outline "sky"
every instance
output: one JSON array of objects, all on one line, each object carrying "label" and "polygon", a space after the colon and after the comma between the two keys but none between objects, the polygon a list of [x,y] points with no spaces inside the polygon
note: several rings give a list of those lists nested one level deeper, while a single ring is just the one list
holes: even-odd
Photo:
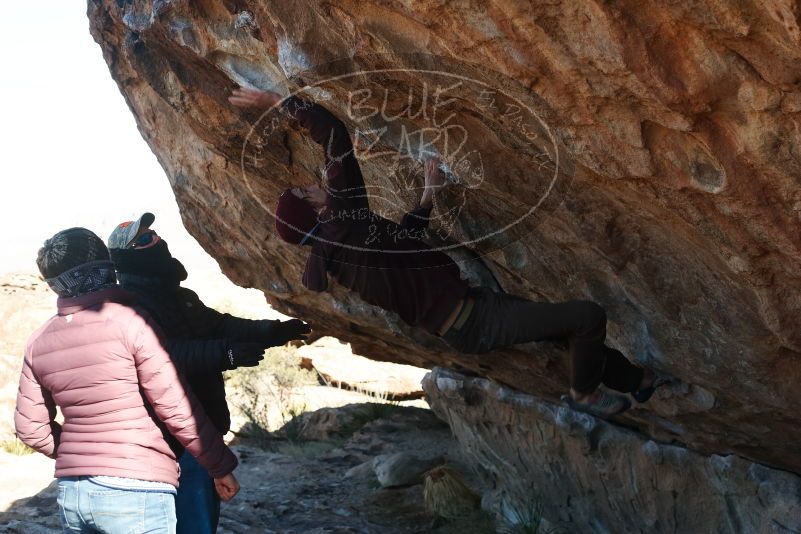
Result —
[{"label": "sky", "polygon": [[85,0],[44,0],[39,2],[10,2],[4,5],[0,25],[0,150],[0,275],[10,272],[37,272],[35,263],[36,253],[44,240],[60,230],[75,226],[87,227],[106,240],[116,224],[136,218],[147,210],[157,215],[153,227],[168,243],[173,254],[183,261],[190,273],[188,284],[218,286],[228,283],[218,266],[185,230],[167,177],[138,131],[134,119],[110,74],[99,47],[90,36]]}]

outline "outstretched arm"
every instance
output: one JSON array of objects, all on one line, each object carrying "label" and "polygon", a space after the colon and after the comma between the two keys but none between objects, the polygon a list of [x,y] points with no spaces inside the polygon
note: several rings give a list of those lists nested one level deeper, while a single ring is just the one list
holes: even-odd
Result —
[{"label": "outstretched arm", "polygon": [[324,148],[325,164],[324,172],[325,188],[328,196],[327,205],[333,209],[357,209],[369,206],[363,178],[354,151],[350,136],[344,123],[322,106],[296,97],[282,98],[278,93],[241,88],[234,91],[228,101],[239,107],[257,107],[265,109],[281,104],[281,108],[308,130],[313,140]]},{"label": "outstretched arm", "polygon": [[425,161],[425,187],[419,205],[420,207],[430,209],[433,207],[433,198],[446,184],[445,174],[440,168],[441,163],[440,159],[436,157],[432,157]]},{"label": "outstretched arm", "polygon": [[297,319],[293,319],[285,321],[260,319],[260,320],[246,319],[223,313],[208,307],[203,303],[195,292],[187,288],[180,288],[181,299],[187,306],[187,314],[191,314],[192,322],[197,325],[202,325],[202,330],[210,337],[218,338],[242,342],[256,342],[263,343],[264,347],[281,346],[292,340],[303,340],[310,331],[309,325]]}]

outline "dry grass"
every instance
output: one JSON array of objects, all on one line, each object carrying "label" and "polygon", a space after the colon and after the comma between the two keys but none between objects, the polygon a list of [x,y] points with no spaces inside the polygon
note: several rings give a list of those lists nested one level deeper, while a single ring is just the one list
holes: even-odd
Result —
[{"label": "dry grass", "polygon": [[16,397],[22,363],[22,355],[0,355],[0,442],[11,441],[15,438],[14,431],[14,414],[16,403]]},{"label": "dry grass", "polygon": [[509,513],[506,515],[507,522],[498,529],[498,532],[505,534],[562,534],[563,530],[557,526],[552,526],[542,517],[542,505],[532,494],[526,502],[522,503],[521,507],[516,507],[510,504],[507,509]]},{"label": "dry grass", "polygon": [[31,448],[26,445],[22,442],[16,437],[12,438],[14,439],[3,441],[0,445],[4,451],[14,455],[21,456],[28,455],[36,452]]},{"label": "dry grass", "polygon": [[300,357],[295,347],[287,345],[282,347],[274,347],[266,350],[264,360],[258,367],[237,369],[228,377],[228,384],[235,392],[234,407],[239,410],[248,422],[247,437],[261,446],[267,446],[272,439],[272,433],[278,428],[285,425],[295,416],[307,410],[307,404],[293,392],[304,385],[317,384],[316,373],[300,368]]},{"label": "dry grass", "polygon": [[[307,397],[310,386],[318,386],[318,373],[300,368],[301,358],[293,345],[268,349],[263,362],[258,367],[237,369],[229,375],[227,385],[232,393],[231,404],[244,418],[245,424],[237,434],[257,446],[292,456],[312,457],[339,444],[337,438],[325,443],[304,440],[300,435],[296,417],[310,410],[320,408],[319,402]],[[362,398],[365,408],[343,432],[352,433],[370,421],[391,416],[398,409],[399,403],[388,399],[388,392],[359,391],[350,393]]]},{"label": "dry grass", "polygon": [[462,479],[460,475],[454,470],[444,466],[440,466],[426,473],[424,480],[424,501],[426,509],[430,514],[447,519],[457,519],[470,513],[480,506],[480,498]]}]

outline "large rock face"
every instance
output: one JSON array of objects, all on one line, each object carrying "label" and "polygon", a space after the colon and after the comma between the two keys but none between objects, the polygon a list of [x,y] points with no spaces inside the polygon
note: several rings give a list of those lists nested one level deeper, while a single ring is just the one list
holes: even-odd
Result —
[{"label": "large rock face", "polygon": [[292,92],[308,85],[307,97],[320,101],[360,133],[360,155],[374,207],[394,217],[413,205],[419,183],[418,137],[451,162],[455,182],[437,203],[439,238],[472,277],[521,295],[542,299],[591,298],[608,309],[610,342],[636,360],[678,379],[658,400],[620,420],[644,438],[673,443],[703,454],[730,454],[800,473],[801,379],[801,232],[800,154],[801,56],[798,4],[787,0],[728,2],[569,1],[542,3],[499,1],[452,6],[442,2],[186,0],[182,1],[90,0],[90,28],[146,139],[161,162],[173,186],[186,226],[237,284],[261,288],[281,311],[310,320],[318,332],[349,340],[362,355],[421,366],[457,362],[520,390],[554,401],[567,387],[564,356],[551,347],[521,347],[477,358],[454,354],[436,339],[336,288],[323,295],[303,290],[300,277],[308,251],[285,245],[273,236],[271,208],[283,188],[315,180],[322,152],[289,121],[232,108],[225,100],[237,83]]},{"label": "large rock face", "polygon": [[490,490],[484,494],[485,504],[509,523],[526,522],[533,510],[541,510],[546,519],[567,532],[688,533],[798,532],[801,527],[801,477],[744,460],[733,455],[702,455],[682,447],[648,440],[629,430],[504,387],[485,379],[467,377],[437,368],[423,380],[433,410],[449,424],[463,451]]}]

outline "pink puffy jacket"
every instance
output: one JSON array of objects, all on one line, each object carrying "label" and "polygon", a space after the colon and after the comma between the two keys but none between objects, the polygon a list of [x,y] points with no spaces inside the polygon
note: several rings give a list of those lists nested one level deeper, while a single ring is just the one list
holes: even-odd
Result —
[{"label": "pink puffy jacket", "polygon": [[[185,388],[147,315],[132,306],[135,297],[117,287],[69,299],[58,298],[58,313],[31,336],[26,349],[15,414],[16,431],[22,441],[36,450],[56,459],[56,476],[106,475],[178,484],[178,470],[175,455],[165,440],[165,427],[212,476],[221,477],[236,468],[237,460],[191,393]],[[64,418],[63,427],[54,421],[56,404],[61,408]]]}]

